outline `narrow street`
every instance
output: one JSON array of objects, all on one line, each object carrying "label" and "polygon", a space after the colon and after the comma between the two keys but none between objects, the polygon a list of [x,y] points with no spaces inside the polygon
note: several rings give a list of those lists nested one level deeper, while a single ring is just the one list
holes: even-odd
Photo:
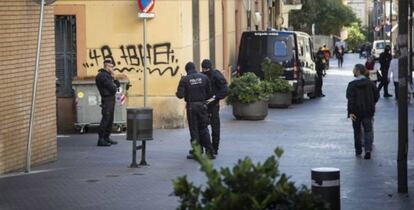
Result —
[{"label": "narrow street", "polygon": [[[213,162],[217,168],[231,166],[239,159],[248,156],[257,161],[264,161],[278,145],[285,150],[281,160],[281,171],[291,176],[297,185],[304,184],[310,187],[311,180],[310,173],[312,167],[335,167],[341,169],[341,202],[343,210],[373,209],[380,210],[413,210],[414,201],[410,196],[397,194],[397,104],[395,99],[381,97],[377,105],[374,127],[374,148],[371,160],[356,158],[353,143],[353,133],[351,122],[346,116],[346,103],[345,92],[348,82],[353,79],[352,68],[357,63],[366,63],[354,54],[346,54],[343,69],[336,69],[336,60],[331,61],[331,67],[324,79],[323,91],[327,97],[307,100],[302,104],[295,104],[287,109],[271,109],[265,121],[238,121],[233,118],[230,105],[221,110],[222,138],[218,158]],[[58,137],[58,162],[35,168],[32,175],[7,175],[0,178],[0,210],[35,209],[109,209],[175,209],[178,205],[177,198],[170,195],[173,191],[171,180],[178,176],[187,175],[188,179],[200,184],[204,184],[205,178],[199,171],[199,167],[196,162],[185,158],[189,148],[189,137],[188,128],[158,130],[154,130],[154,141],[147,142],[147,162],[151,165],[136,169],[127,168],[131,161],[131,142],[125,140],[125,134],[115,134],[114,139],[118,140],[119,144],[106,148],[96,147],[97,133],[65,135]],[[408,180],[409,192],[413,193],[414,181],[414,155],[412,135],[413,104],[409,104],[409,145]],[[393,85],[390,85],[390,93],[393,93]]]}]

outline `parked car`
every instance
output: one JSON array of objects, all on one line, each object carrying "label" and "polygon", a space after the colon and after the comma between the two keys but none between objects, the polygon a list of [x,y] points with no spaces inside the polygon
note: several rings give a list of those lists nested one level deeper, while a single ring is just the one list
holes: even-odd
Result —
[{"label": "parked car", "polygon": [[248,72],[253,72],[262,79],[264,78],[264,72],[261,65],[266,57],[270,59],[273,62],[281,64],[284,69],[283,78],[287,80],[294,88],[293,99],[296,102],[302,102],[305,94],[312,97],[315,92],[315,81],[316,75],[315,64],[313,56],[313,46],[311,38],[308,34],[296,31],[253,31],[249,32],[243,32],[240,45],[238,60],[237,72],[239,75]]},{"label": "parked car", "polygon": [[381,53],[384,52],[384,49],[386,45],[390,45],[390,41],[388,40],[375,40],[373,43],[372,47],[371,54],[374,58],[374,59],[378,59]]}]

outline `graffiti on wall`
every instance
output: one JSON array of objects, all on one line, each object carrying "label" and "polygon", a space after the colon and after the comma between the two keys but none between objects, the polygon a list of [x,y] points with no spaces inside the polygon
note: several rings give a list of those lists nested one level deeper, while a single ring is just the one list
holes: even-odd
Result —
[{"label": "graffiti on wall", "polygon": [[[128,45],[122,45],[115,49],[107,45],[102,46],[100,49],[90,49],[88,53],[88,61],[82,65],[87,69],[101,67],[104,60],[109,58],[115,65],[114,70],[120,72],[131,72],[143,73],[144,51],[144,46],[141,44],[138,45],[130,44]],[[167,43],[152,44],[147,44],[146,62],[147,66],[147,70],[149,74],[156,74],[160,76],[168,76],[175,77],[179,71],[178,60],[175,56],[174,51],[171,47],[171,43],[165,42]]]}]

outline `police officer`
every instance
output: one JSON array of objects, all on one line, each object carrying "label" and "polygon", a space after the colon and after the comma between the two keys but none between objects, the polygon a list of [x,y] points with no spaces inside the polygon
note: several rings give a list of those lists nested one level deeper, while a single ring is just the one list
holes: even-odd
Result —
[{"label": "police officer", "polygon": [[386,97],[392,97],[392,95],[388,93],[388,82],[389,84],[388,77],[387,77],[390,65],[392,58],[391,52],[391,47],[388,45],[386,45],[384,50],[385,51],[381,53],[379,59],[381,75],[382,75],[380,83],[378,87],[378,91],[380,91],[384,86],[384,92],[383,96]]},{"label": "police officer", "polygon": [[[186,63],[185,69],[187,73],[187,76],[182,77],[180,81],[177,89],[176,96],[180,99],[184,98],[186,102],[186,106],[187,116],[189,126],[191,141],[197,141],[201,146],[205,148],[208,158],[214,159],[213,148],[210,141],[210,136],[208,128],[208,119],[207,106],[206,102],[211,96],[210,82],[207,76],[203,74],[196,71],[195,66],[192,62]],[[193,154],[191,153],[186,157],[189,159],[193,159]]]},{"label": "police officer", "polygon": [[114,79],[114,73],[113,68],[114,66],[111,60],[104,60],[104,68],[100,69],[96,77],[96,84],[98,88],[101,97],[102,117],[99,128],[98,133],[99,137],[98,141],[97,146],[111,146],[111,144],[117,144],[117,142],[110,139],[110,134],[112,130],[113,118],[114,118],[115,96],[116,92],[120,85],[119,81]]},{"label": "police officer", "polygon": [[325,62],[326,62],[325,58],[324,53],[321,46],[317,52],[316,55],[316,69],[317,75],[315,83],[315,97],[325,97],[325,96],[322,91],[323,81],[323,77],[325,74]]},{"label": "police officer", "polygon": [[206,59],[202,61],[202,72],[210,79],[213,98],[208,104],[208,110],[209,116],[212,132],[212,145],[214,150],[214,154],[217,155],[218,153],[220,138],[220,118],[219,114],[220,106],[219,101],[225,98],[227,94],[228,90],[227,82],[224,77],[220,71],[212,68],[212,64],[210,60]]}]

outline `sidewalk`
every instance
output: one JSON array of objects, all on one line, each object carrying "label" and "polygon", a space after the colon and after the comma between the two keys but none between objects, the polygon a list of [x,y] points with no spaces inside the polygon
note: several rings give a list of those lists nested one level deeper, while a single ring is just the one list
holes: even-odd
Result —
[{"label": "sidewalk", "polygon": [[[310,187],[310,169],[317,167],[336,167],[341,169],[341,198],[342,210],[414,210],[414,199],[407,195],[397,193],[397,105],[393,98],[385,99],[381,97],[377,109],[374,126],[375,138],[372,160],[359,159],[354,156],[353,139],[351,122],[346,118],[346,106],[345,91],[347,83],[352,79],[351,70],[354,63],[361,61],[352,57],[346,57],[344,68],[340,70],[331,67],[324,82],[324,91],[326,97],[313,100],[307,100],[302,104],[298,104],[286,109],[271,109],[265,121],[235,121],[231,113],[231,107],[226,107],[221,110],[222,128],[222,140],[218,158],[213,162],[217,168],[231,166],[239,159],[249,155],[254,161],[264,161],[273,151],[276,146],[281,146],[285,152],[281,160],[281,171],[291,176],[297,185],[304,184]],[[147,161],[150,165],[136,169],[128,168],[132,157],[131,142],[125,140],[125,134],[116,134],[112,137],[120,143],[110,147],[96,147],[97,134],[58,136],[58,162],[34,168],[34,174],[0,177],[0,210],[35,209],[43,210],[52,209],[71,209],[122,210],[126,209],[153,210],[175,209],[178,205],[177,198],[169,195],[173,192],[171,180],[178,176],[187,175],[188,179],[198,184],[204,184],[205,178],[201,173],[196,162],[185,158],[189,148],[189,136],[187,128],[154,130],[154,140],[147,143]],[[408,181],[410,194],[414,193],[414,156],[412,130],[413,105],[410,105]]]}]

